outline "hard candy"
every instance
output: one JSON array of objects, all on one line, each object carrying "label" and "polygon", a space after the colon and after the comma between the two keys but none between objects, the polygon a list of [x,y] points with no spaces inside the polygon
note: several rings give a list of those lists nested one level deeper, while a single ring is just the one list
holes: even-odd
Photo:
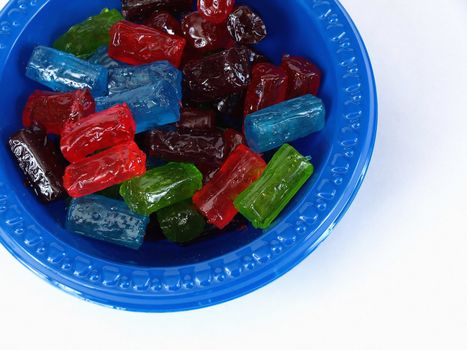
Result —
[{"label": "hard candy", "polygon": [[210,22],[218,24],[224,22],[228,18],[229,14],[233,11],[235,4],[235,0],[198,0],[197,5],[198,11]]},{"label": "hard candy", "polygon": [[247,6],[239,6],[234,12],[229,15],[227,22],[227,26],[230,33],[236,42],[243,44],[257,44],[267,36],[267,32],[265,24],[261,17],[250,8]]},{"label": "hard candy", "polygon": [[290,201],[310,177],[314,170],[313,165],[290,145],[284,144],[276,153],[269,163],[261,178],[239,195],[234,202],[235,208],[252,223],[255,228],[265,229],[269,227]]},{"label": "hard candy", "polygon": [[122,12],[125,17],[130,20],[139,20],[147,18],[153,14],[158,11],[168,11],[174,13],[191,10],[193,6],[193,0],[122,0]]},{"label": "hard candy", "polygon": [[308,94],[317,95],[321,84],[322,73],[318,67],[308,60],[302,57],[285,55],[282,60],[282,67],[286,72],[289,78],[287,99],[291,99]]},{"label": "hard candy", "polygon": [[279,147],[285,143],[296,140],[322,130],[325,125],[325,108],[323,102],[318,98],[312,95],[306,95],[295,99],[286,101],[276,105],[263,109],[247,116],[244,123],[245,134],[249,147],[253,150],[260,153],[268,151]]},{"label": "hard candy", "polygon": [[93,64],[100,65],[108,69],[113,68],[120,67],[124,67],[128,66],[128,65],[122,62],[120,62],[109,57],[108,52],[108,47],[109,46],[105,45],[98,48],[88,60],[88,62]]},{"label": "hard candy", "polygon": [[63,52],[50,48],[42,46],[38,46],[34,49],[26,67],[26,76],[31,79],[46,86],[55,91],[66,92],[75,90],[89,88],[94,96],[102,96],[107,94],[108,71],[104,66],[95,65],[80,59],[71,54]]},{"label": "hard candy", "polygon": [[161,209],[185,200],[191,198],[195,192],[201,188],[202,184],[202,175],[194,165],[186,163],[168,163],[168,164],[148,171],[142,176],[134,178],[122,184],[120,188],[120,193],[131,210],[142,215],[149,215]]},{"label": "hard candy", "polygon": [[139,249],[143,243],[146,229],[150,218],[133,213],[123,201],[113,199],[98,195],[90,195],[85,197],[73,199],[68,208],[65,226],[69,231],[80,234],[84,236],[133,249]]}]

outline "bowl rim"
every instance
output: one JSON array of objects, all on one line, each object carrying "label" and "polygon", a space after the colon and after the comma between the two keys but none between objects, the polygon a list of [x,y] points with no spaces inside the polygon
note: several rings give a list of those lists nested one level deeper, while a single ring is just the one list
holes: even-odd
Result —
[{"label": "bowl rim", "polygon": [[[310,11],[319,12],[324,27],[323,32],[329,36],[329,45],[336,45],[335,23],[340,23],[339,31],[347,33],[346,48],[351,50],[361,83],[360,97],[364,105],[356,105],[346,110],[346,116],[368,117],[368,126],[365,130],[354,128],[351,135],[359,135],[351,141],[343,131],[338,145],[332,145],[335,156],[350,149],[355,165],[352,169],[337,169],[334,173],[344,179],[343,186],[335,185],[331,191],[309,191],[302,202],[279,223],[259,238],[247,246],[221,256],[196,264],[163,268],[142,268],[120,263],[114,263],[87,255],[65,244],[43,230],[24,208],[14,192],[5,185],[0,173],[0,241],[9,252],[27,268],[51,284],[79,298],[116,309],[144,312],[170,312],[201,308],[231,300],[258,289],[276,279],[294,267],[316,249],[330,233],[346,212],[358,191],[367,172],[373,151],[377,132],[377,101],[376,86],[370,60],[364,42],[349,15],[338,1],[305,0],[303,5]],[[28,2],[11,0],[0,13],[0,78],[11,48],[32,19],[51,0],[35,0]],[[349,130],[355,125],[356,119],[349,118],[341,123]],[[337,179],[329,174],[324,179],[326,183],[334,183]],[[350,84],[342,75],[339,82],[350,88]],[[321,180],[325,174],[323,169],[316,177]],[[326,204],[335,200],[331,207]]]}]

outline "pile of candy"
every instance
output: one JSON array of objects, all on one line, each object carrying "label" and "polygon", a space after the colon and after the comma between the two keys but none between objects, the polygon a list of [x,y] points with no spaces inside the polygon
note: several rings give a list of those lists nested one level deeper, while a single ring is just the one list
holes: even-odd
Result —
[{"label": "pile of candy", "polygon": [[[53,43],[53,47],[36,46],[26,67],[26,76],[54,91],[35,91],[29,98],[23,112],[23,129],[9,138],[10,148],[29,184],[40,199],[47,203],[70,195],[66,225],[68,230],[90,237],[136,249],[142,245],[148,224],[156,220],[167,239],[181,244],[195,240],[209,230],[206,223],[224,230],[239,212],[256,228],[267,229],[313,173],[312,163],[287,143],[321,130],[325,123],[325,111],[322,101],[317,97],[321,76],[319,69],[305,58],[285,55],[280,66],[276,66],[250,47],[267,37],[266,27],[260,16],[247,6],[235,7],[234,0],[198,0],[198,10],[192,13],[192,0],[122,0],[122,11],[104,9],[101,13],[73,26]],[[277,149],[268,165],[260,154]],[[59,140],[59,149],[53,142]]]}]

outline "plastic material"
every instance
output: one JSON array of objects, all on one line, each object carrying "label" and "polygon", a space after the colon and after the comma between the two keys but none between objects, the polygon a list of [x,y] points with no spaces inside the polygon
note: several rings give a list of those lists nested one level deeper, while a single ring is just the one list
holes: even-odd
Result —
[{"label": "plastic material", "polygon": [[[312,157],[315,173],[265,233],[243,225],[236,230],[223,234],[217,233],[210,238],[185,247],[167,242],[145,242],[138,252],[85,238],[64,230],[65,204],[58,202],[45,206],[35,200],[35,195],[26,187],[6,144],[7,138],[21,128],[21,113],[29,95],[40,86],[24,77],[24,68],[33,48],[39,43],[50,44],[57,35],[73,25],[101,11],[103,7],[118,8],[120,0],[95,1],[36,0],[10,2],[0,14],[0,104],[1,108],[0,129],[1,144],[0,151],[0,241],[22,263],[52,284],[78,297],[115,308],[142,311],[175,311],[205,307],[235,298],[259,288],[277,278],[295,266],[321,243],[345,212],[361,184],[368,166],[376,133],[376,92],[369,59],[362,41],[349,17],[337,1],[294,0],[263,0],[237,1],[238,5],[249,4],[263,19],[270,33],[256,49],[267,55],[275,65],[280,64],[283,53],[305,56],[317,64],[323,72],[323,82],[319,93],[328,111],[326,128],[321,132],[293,143],[300,153]],[[290,282],[301,288],[298,279]]]}]

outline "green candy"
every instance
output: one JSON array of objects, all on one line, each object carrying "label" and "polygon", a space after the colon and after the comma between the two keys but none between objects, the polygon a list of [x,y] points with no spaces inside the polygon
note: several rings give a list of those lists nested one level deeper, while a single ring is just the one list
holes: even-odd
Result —
[{"label": "green candy", "polygon": [[196,209],[191,200],[187,200],[162,209],[157,212],[157,218],[164,235],[171,241],[178,243],[187,243],[201,236],[204,231],[206,223],[203,217]]},{"label": "green candy", "polygon": [[114,9],[110,10],[106,8],[100,14],[88,18],[84,21],[73,26],[65,33],[54,42],[53,47],[56,49],[73,54],[79,58],[84,59],[89,58],[101,45],[108,45],[110,40],[109,31],[113,24],[123,19],[123,17],[120,12]]},{"label": "green candy", "polygon": [[268,228],[299,190],[311,176],[314,170],[313,165],[303,156],[289,144],[284,144],[275,154],[269,163],[261,178],[239,195],[234,202],[235,208],[250,221],[255,228],[265,229]]},{"label": "green candy", "polygon": [[142,176],[134,178],[122,184],[120,188],[120,193],[131,210],[142,215],[148,215],[159,210],[190,198],[202,187],[202,181],[203,177],[199,170],[192,164],[184,163],[168,163],[168,164],[148,171]]}]

